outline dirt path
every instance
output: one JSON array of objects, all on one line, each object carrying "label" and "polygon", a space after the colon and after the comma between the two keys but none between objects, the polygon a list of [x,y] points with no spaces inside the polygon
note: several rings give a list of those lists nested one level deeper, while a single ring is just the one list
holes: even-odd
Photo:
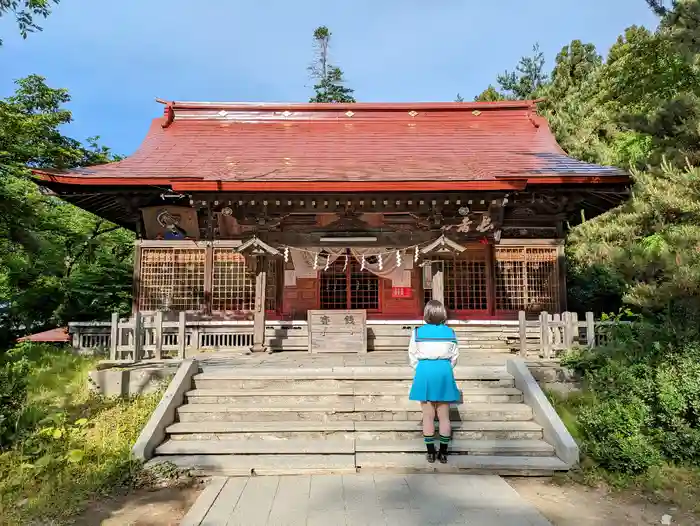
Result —
[{"label": "dirt path", "polygon": [[700,517],[683,514],[671,506],[652,502],[637,495],[626,493],[613,493],[601,488],[590,488],[572,483],[563,485],[555,484],[549,478],[527,478],[510,478],[506,479],[511,486],[517,490],[520,495],[538,508],[540,512],[556,526],[615,526],[632,525],[636,526],[663,525],[662,518],[665,515],[671,516],[671,526],[700,526]]},{"label": "dirt path", "polygon": [[138,490],[121,497],[110,500],[97,502],[91,505],[78,522],[78,526],[176,526],[195,501],[202,489],[201,487],[190,487],[186,488],[168,488],[156,490]]}]

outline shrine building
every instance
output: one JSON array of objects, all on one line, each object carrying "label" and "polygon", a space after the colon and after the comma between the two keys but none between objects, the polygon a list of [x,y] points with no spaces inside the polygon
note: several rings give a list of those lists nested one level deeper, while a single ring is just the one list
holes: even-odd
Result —
[{"label": "shrine building", "polygon": [[570,159],[558,145],[545,119],[536,114],[536,101],[453,103],[384,103],[320,104],[181,102],[162,101],[165,115],[153,121],[141,146],[132,156],[118,162],[67,171],[34,170],[40,185],[69,202],[136,233],[133,311],[144,314],[186,312],[188,317],[208,320],[305,321],[309,310],[363,310],[369,322],[419,320],[426,300],[443,299],[451,320],[513,320],[521,310],[531,315],[566,311],[566,275],[563,240],[568,227],[617,206],[626,196],[630,178],[624,171]]}]

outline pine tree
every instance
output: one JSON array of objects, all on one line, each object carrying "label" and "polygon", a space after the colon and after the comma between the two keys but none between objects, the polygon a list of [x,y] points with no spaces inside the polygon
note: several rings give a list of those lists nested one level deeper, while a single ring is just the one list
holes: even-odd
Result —
[{"label": "pine tree", "polygon": [[508,98],[517,99],[530,99],[535,98],[540,95],[541,89],[547,84],[547,75],[544,70],[545,61],[544,54],[540,51],[538,43],[533,46],[533,56],[525,56],[521,58],[515,70],[511,72],[507,71],[497,77],[498,83],[504,91],[510,93]]},{"label": "pine tree", "polygon": [[506,97],[496,89],[493,85],[489,85],[482,93],[476,96],[474,100],[478,102],[490,102],[501,101],[506,99]]},{"label": "pine tree", "polygon": [[357,102],[352,95],[354,90],[343,85],[344,81],[342,69],[330,63],[329,56],[329,51],[330,41],[332,34],[326,26],[319,26],[314,32],[314,45],[316,57],[312,63],[308,68],[311,78],[315,81],[314,87],[315,95],[310,98],[309,102],[316,103],[352,103]]}]

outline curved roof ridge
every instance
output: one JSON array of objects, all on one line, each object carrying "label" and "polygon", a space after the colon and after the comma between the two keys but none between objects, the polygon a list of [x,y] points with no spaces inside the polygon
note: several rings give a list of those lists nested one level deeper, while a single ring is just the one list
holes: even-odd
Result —
[{"label": "curved roof ridge", "polygon": [[174,110],[182,109],[197,110],[229,110],[266,111],[303,110],[307,111],[350,110],[375,111],[428,111],[432,110],[447,111],[460,111],[512,109],[531,109],[544,99],[522,100],[459,102],[368,102],[346,103],[316,103],[294,102],[260,102],[216,101],[179,101],[156,98],[156,102],[163,104]]}]

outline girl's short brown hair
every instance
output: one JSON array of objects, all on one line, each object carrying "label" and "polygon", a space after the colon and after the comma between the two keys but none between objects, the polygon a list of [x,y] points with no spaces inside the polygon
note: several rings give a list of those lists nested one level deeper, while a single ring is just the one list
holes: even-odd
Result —
[{"label": "girl's short brown hair", "polygon": [[427,324],[438,325],[444,324],[447,320],[447,313],[443,303],[437,300],[431,300],[426,303],[424,310],[424,320]]}]

